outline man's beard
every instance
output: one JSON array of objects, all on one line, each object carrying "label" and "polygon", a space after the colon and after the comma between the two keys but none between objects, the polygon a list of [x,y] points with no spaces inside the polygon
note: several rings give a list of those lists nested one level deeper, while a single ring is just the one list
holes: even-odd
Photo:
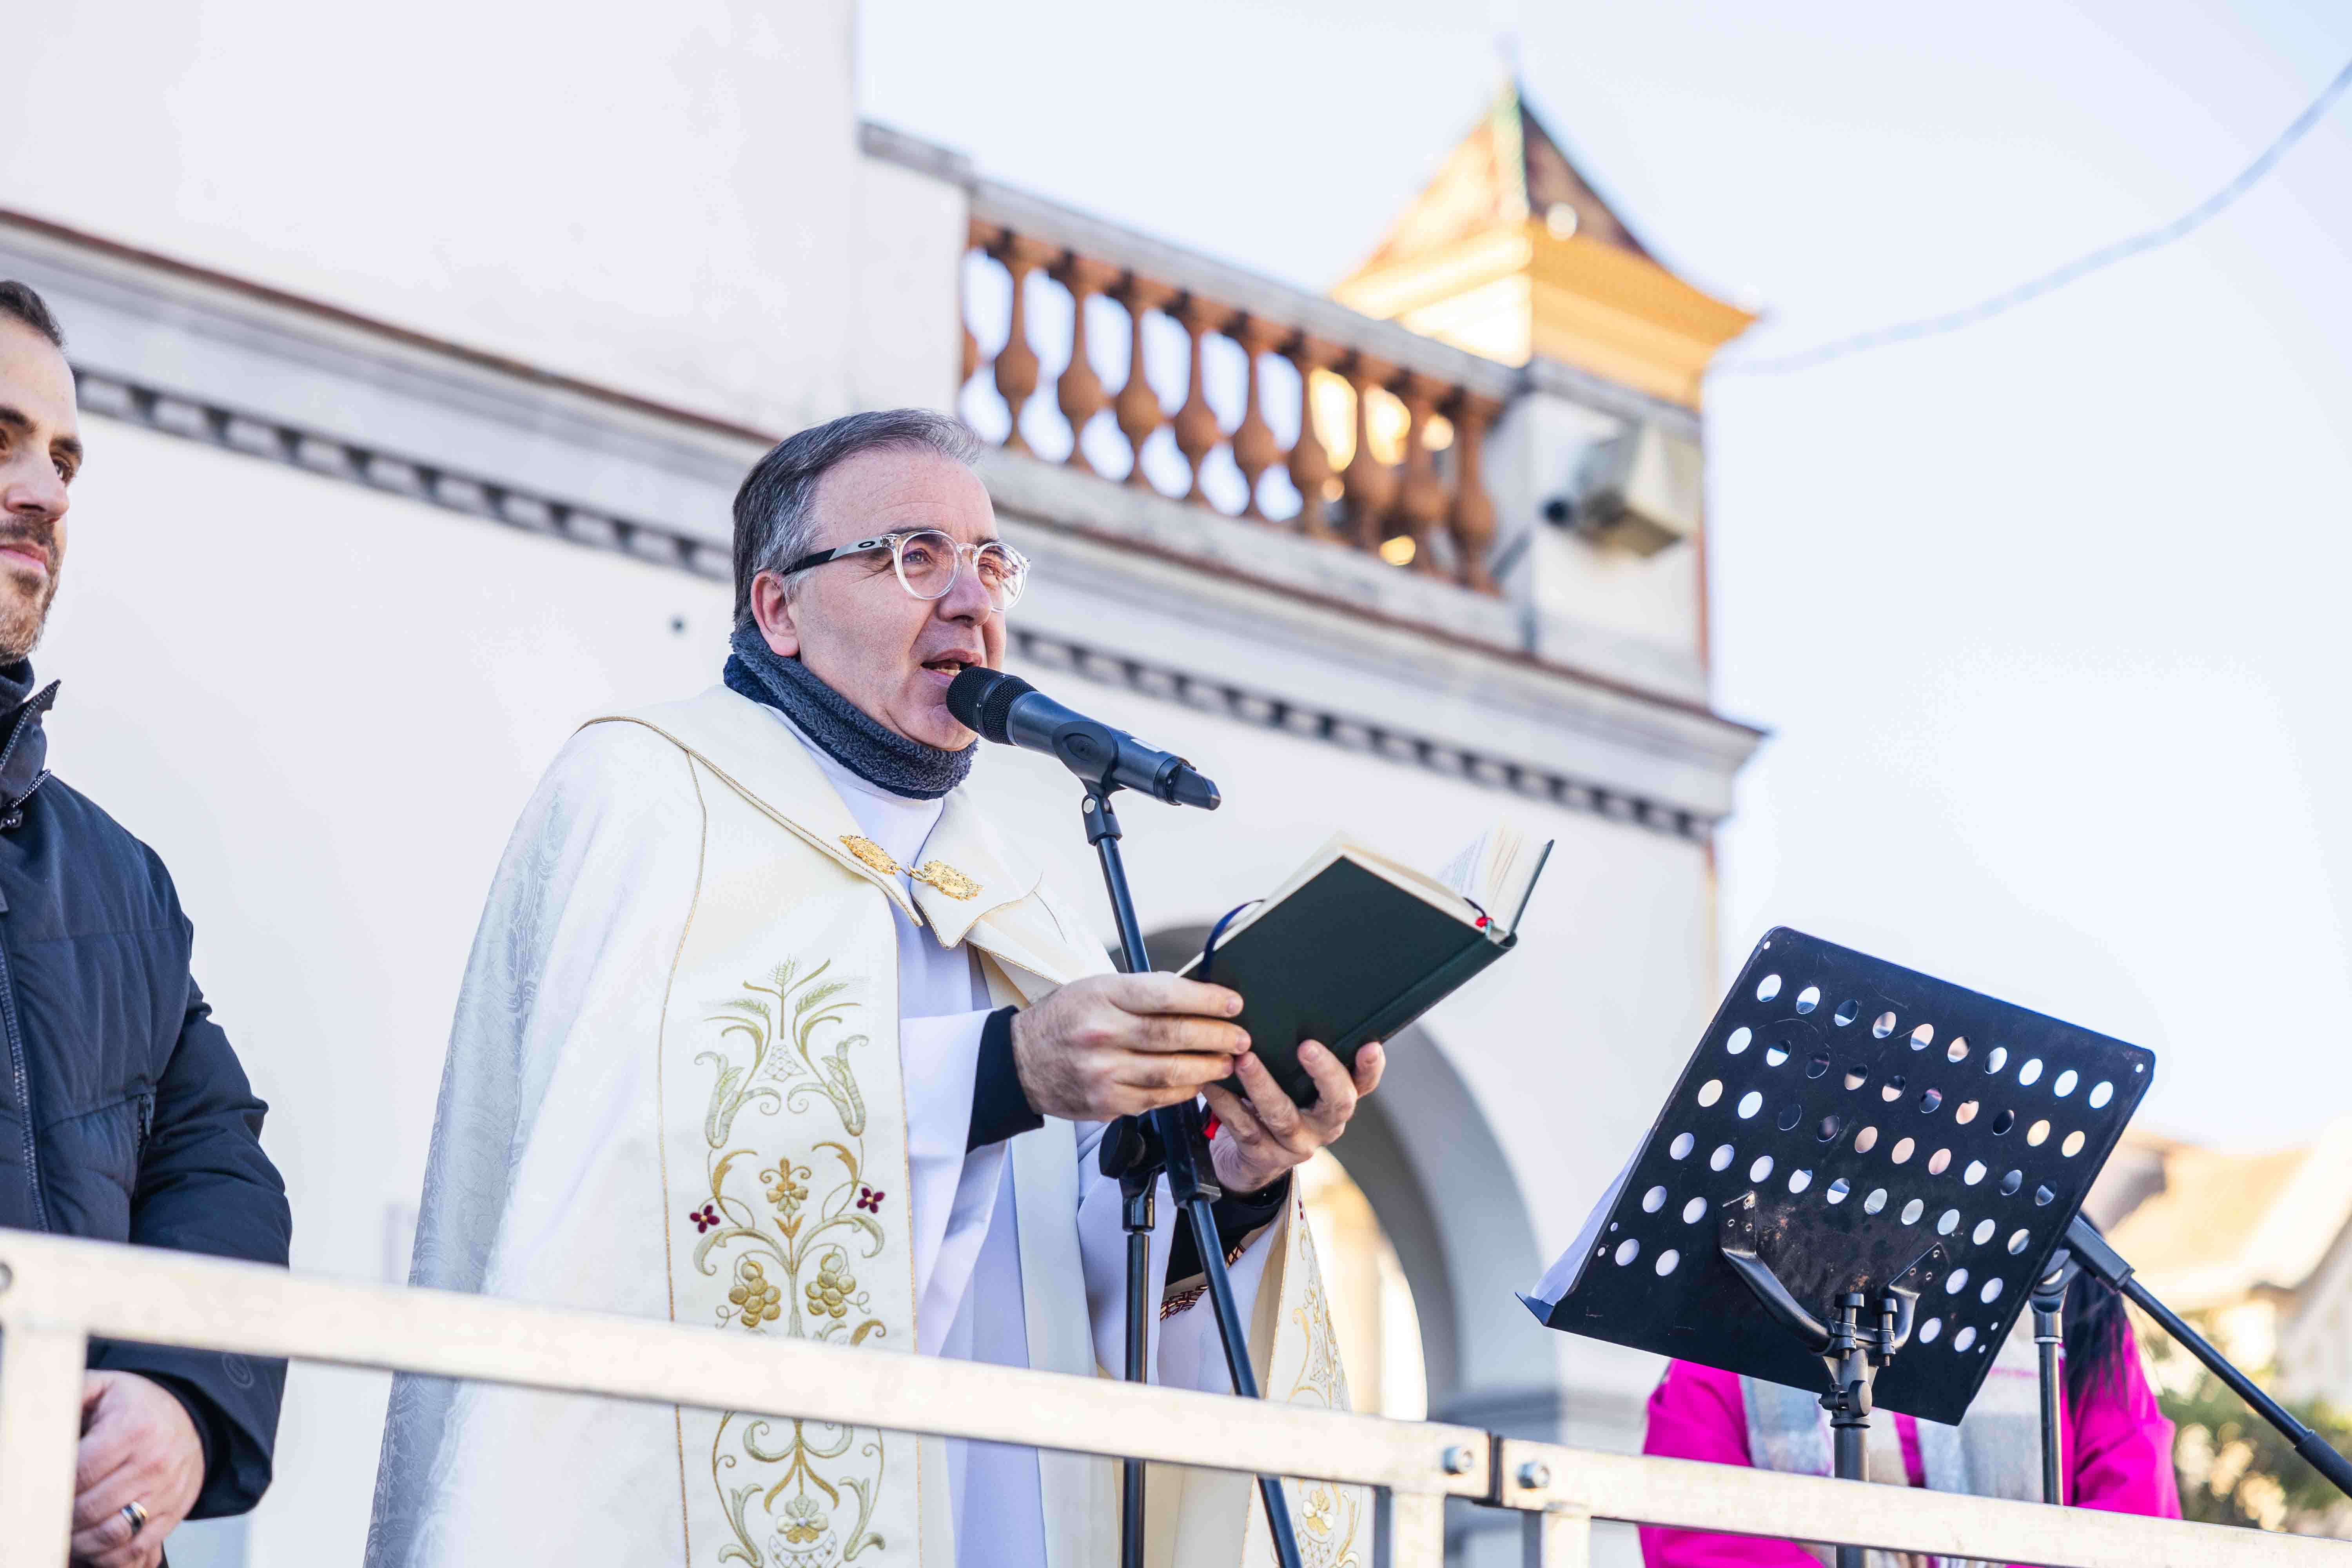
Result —
[{"label": "man's beard", "polygon": [[0,530],[0,548],[20,542],[39,545],[47,562],[45,584],[36,601],[26,595],[14,580],[0,587],[0,663],[14,663],[27,658],[39,641],[61,577],[62,553],[54,522],[16,521]]}]

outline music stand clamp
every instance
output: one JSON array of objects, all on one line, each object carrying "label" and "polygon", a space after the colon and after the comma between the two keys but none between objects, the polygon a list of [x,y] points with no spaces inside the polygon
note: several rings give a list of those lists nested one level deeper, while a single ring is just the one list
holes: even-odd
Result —
[{"label": "music stand clamp", "polygon": [[[1165,1173],[1172,1196],[1192,1234],[1235,1395],[1254,1399],[1260,1396],[1212,1206],[1221,1195],[1198,1103],[1189,1100],[1138,1117],[1120,1118],[1106,1130],[1097,1156],[1102,1173],[1120,1181],[1126,1250],[1125,1380],[1143,1383],[1148,1363],[1150,1254],[1158,1179]],[[1133,905],[1118,846],[1121,832],[1109,798],[1118,786],[1105,777],[1087,781],[1081,810],[1089,844],[1097,848],[1129,973],[1148,973],[1151,967]],[[1145,1465],[1133,1459],[1122,1461],[1122,1563],[1125,1568],[1143,1568],[1146,1517]],[[1259,1476],[1258,1485],[1280,1568],[1301,1568],[1299,1550],[1280,1477]]]},{"label": "music stand clamp", "polygon": [[[1919,1289],[1940,1276],[1945,1259],[1940,1245],[1930,1246],[1898,1279],[1880,1289],[1843,1289],[1832,1300],[1831,1321],[1825,1326],[1790,1290],[1758,1252],[1757,1238],[1758,1196],[1752,1190],[1725,1207],[1717,1241],[1720,1255],[1769,1316],[1824,1363],[1831,1385],[1819,1401],[1832,1420],[1833,1476],[1843,1479],[1867,1480],[1867,1437],[1875,1377],[1908,1341],[1916,1322]],[[1837,1568],[1863,1568],[1865,1548],[1838,1546]]]}]

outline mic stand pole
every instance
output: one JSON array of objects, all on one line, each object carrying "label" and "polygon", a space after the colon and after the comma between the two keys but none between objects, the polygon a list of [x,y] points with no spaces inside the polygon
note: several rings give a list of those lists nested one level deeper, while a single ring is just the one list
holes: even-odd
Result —
[{"label": "mic stand pole", "polygon": [[2063,1505],[2060,1391],[2061,1384],[2059,1359],[2063,1340],[2063,1307],[2067,1289],[2082,1268],[2063,1247],[2053,1254],[2047,1272],[2030,1295],[2038,1359],[2041,1423],[2042,1494],[2045,1504]]},{"label": "mic stand pole", "polygon": [[[1216,1183],[1198,1102],[1189,1100],[1137,1117],[1121,1118],[1106,1130],[1098,1152],[1101,1170],[1120,1181],[1127,1269],[1124,1375],[1129,1382],[1147,1380],[1150,1246],[1157,1180],[1164,1169],[1173,1198],[1192,1229],[1234,1394],[1245,1399],[1260,1397],[1212,1206],[1223,1192]],[[1089,843],[1097,848],[1129,973],[1144,973],[1150,970],[1119,850],[1120,829],[1109,799],[1117,785],[1088,780],[1081,810]],[[1146,1468],[1140,1460],[1122,1460],[1122,1568],[1144,1568]],[[1300,1568],[1299,1549],[1279,1476],[1259,1476],[1258,1486],[1281,1568]]]},{"label": "mic stand pole", "polygon": [[2352,1497],[2352,1464],[2242,1373],[2186,1322],[2161,1303],[2134,1277],[2132,1268],[2102,1237],[2078,1215],[2069,1226],[2064,1241],[2084,1268],[2126,1296],[2291,1443],[2294,1450],[2346,1496]]}]

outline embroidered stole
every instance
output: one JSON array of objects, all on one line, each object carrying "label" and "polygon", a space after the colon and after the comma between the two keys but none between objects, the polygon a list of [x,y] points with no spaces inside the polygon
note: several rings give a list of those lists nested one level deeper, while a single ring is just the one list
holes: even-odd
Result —
[{"label": "embroidered stole", "polygon": [[[674,965],[661,1044],[663,1152],[673,1318],[680,1322],[912,1353],[917,1342],[905,1113],[898,1043],[896,936],[887,905],[856,878],[830,873],[823,859],[709,773],[694,759],[708,824],[697,904]],[[922,1559],[917,1440],[908,1435],[817,1422],[688,1409],[677,1414],[688,1563],[797,1567],[856,1560],[866,1568],[916,1568]]]}]

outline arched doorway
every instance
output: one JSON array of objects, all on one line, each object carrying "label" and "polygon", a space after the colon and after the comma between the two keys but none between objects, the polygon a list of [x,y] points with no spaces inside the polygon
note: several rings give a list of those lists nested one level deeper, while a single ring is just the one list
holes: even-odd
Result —
[{"label": "arched doorway", "polygon": [[1327,1149],[1297,1172],[1301,1197],[1320,1262],[1326,1296],[1354,1410],[1403,1420],[1424,1419],[1428,1405],[1425,1354],[1409,1277],[1370,1201],[1332,1152]]}]

